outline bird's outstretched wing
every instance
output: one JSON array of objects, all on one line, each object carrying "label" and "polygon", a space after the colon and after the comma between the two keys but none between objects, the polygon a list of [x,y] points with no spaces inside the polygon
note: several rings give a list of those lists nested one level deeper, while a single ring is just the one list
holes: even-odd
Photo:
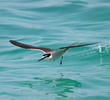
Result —
[{"label": "bird's outstretched wing", "polygon": [[64,47],[58,48],[61,49],[67,49],[77,47],[87,46],[90,45],[97,44],[99,42],[95,42],[93,43],[84,44],[76,45],[72,45]]},{"label": "bird's outstretched wing", "polygon": [[41,47],[37,47],[30,45],[18,42],[14,41],[15,40],[10,40],[10,44],[11,43],[16,46],[27,49],[37,49],[42,51],[46,53],[54,50],[51,50],[53,49]]}]

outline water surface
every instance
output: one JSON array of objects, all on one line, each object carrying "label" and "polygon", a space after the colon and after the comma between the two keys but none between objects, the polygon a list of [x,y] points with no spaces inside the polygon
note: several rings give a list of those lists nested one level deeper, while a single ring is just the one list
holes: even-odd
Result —
[{"label": "water surface", "polygon": [[[0,61],[0,99],[3,100],[75,100],[110,100],[110,26],[110,1],[108,0],[62,0],[0,0]],[[71,44],[76,41],[82,43],[101,42],[98,44],[86,47],[74,48],[70,50],[64,54],[63,65],[59,65],[60,59],[59,59],[54,62],[50,62],[46,61],[42,62],[38,62],[37,59],[39,59],[43,53],[39,51],[22,49],[14,46],[8,42],[11,39],[21,42],[26,43],[37,46],[49,47],[53,49],[58,48],[62,46],[67,46]],[[101,45],[101,51],[99,52],[98,46]]]}]

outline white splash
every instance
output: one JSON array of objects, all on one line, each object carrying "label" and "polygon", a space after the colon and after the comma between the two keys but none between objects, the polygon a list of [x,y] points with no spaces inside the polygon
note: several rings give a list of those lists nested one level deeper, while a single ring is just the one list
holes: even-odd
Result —
[{"label": "white splash", "polygon": [[101,44],[99,44],[98,47],[100,54],[102,51]]}]

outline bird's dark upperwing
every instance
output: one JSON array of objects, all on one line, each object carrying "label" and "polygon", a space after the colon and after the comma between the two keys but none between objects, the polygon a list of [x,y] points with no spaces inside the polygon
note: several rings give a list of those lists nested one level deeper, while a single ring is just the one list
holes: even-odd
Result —
[{"label": "bird's dark upperwing", "polygon": [[94,42],[96,43],[91,43],[78,45],[71,45],[66,47],[62,47],[58,49],[63,49],[68,48],[66,49],[77,47],[87,46],[90,45],[97,44],[99,42]]},{"label": "bird's dark upperwing", "polygon": [[26,44],[14,41],[15,40],[10,40],[10,44],[11,43],[16,46],[27,49],[37,49],[42,51],[46,53],[54,50],[52,50],[52,49],[40,47],[36,47],[31,45]]}]

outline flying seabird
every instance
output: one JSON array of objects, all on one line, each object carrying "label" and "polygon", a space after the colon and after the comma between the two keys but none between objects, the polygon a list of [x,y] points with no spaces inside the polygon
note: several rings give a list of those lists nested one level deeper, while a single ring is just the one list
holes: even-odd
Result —
[{"label": "flying seabird", "polygon": [[65,47],[61,47],[57,49],[54,50],[49,48],[42,47],[38,47],[26,44],[22,43],[12,40],[10,40],[10,44],[11,43],[16,46],[27,49],[31,49],[40,50],[44,52],[46,54],[41,55],[43,56],[37,61],[40,61],[44,59],[52,60],[53,61],[59,58],[60,57],[61,57],[60,64],[62,64],[63,56],[64,53],[71,48],[79,47],[91,45],[95,44],[98,42],[85,44],[75,45],[70,45]]}]

